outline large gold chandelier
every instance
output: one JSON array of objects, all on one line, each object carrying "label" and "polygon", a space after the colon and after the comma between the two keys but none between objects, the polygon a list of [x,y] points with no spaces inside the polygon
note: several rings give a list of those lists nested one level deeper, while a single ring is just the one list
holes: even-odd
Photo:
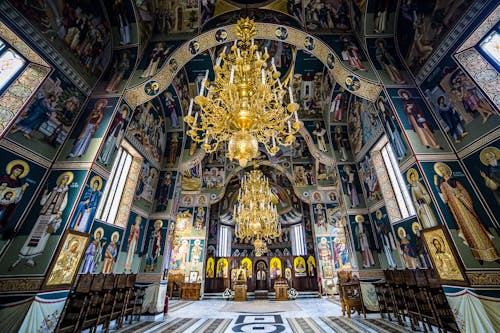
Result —
[{"label": "large gold chandelier", "polygon": [[274,156],[279,150],[279,145],[288,146],[295,140],[295,135],[303,124],[298,118],[297,113],[299,106],[293,99],[292,88],[288,87],[288,99],[285,85],[280,80],[280,74],[277,70],[273,58],[268,62],[270,56],[266,47],[263,52],[257,51],[258,47],[254,42],[256,31],[255,21],[246,18],[240,18],[237,23],[236,33],[237,39],[226,54],[227,46],[222,50],[214,65],[215,79],[211,84],[208,80],[208,69],[202,82],[199,94],[194,101],[202,109],[193,116],[193,101],[191,100],[187,115],[184,119],[190,128],[187,132],[195,142],[202,142],[202,149],[209,153],[214,152],[222,142],[228,141],[228,151],[226,156],[244,166],[252,159],[258,156],[258,144],[262,143],[270,155]]},{"label": "large gold chandelier", "polygon": [[275,203],[277,199],[270,189],[268,180],[260,170],[256,169],[246,173],[242,180],[241,186],[238,197],[238,203],[234,205],[233,217],[235,224],[235,235],[243,241],[253,240],[257,255],[267,251],[266,243],[281,235],[281,225]]}]

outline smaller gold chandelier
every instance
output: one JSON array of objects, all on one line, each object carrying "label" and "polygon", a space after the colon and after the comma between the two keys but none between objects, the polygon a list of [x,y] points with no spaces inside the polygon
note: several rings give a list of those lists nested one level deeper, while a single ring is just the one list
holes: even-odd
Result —
[{"label": "smaller gold chandelier", "polygon": [[268,153],[273,157],[279,150],[278,145],[287,146],[293,143],[296,134],[303,124],[298,118],[297,112],[299,105],[293,101],[292,88],[288,86],[289,98],[289,104],[285,99],[287,92],[280,79],[280,74],[277,70],[273,58],[268,62],[270,56],[265,47],[264,52],[259,52],[254,40],[256,33],[255,21],[245,18],[240,18],[237,23],[236,34],[238,38],[230,48],[230,52],[226,54],[226,46],[222,51],[217,59],[214,67],[215,77],[213,82],[208,82],[208,69],[202,82],[199,94],[194,100],[201,109],[200,113],[196,112],[193,117],[193,99],[191,99],[187,115],[184,120],[190,128],[187,132],[195,142],[202,142],[202,149],[209,153],[216,151],[222,142],[228,141],[228,150],[227,157],[244,167],[249,161],[258,156],[258,147],[259,143],[263,144]]},{"label": "smaller gold chandelier", "polygon": [[242,240],[254,240],[254,244],[256,251],[263,252],[267,251],[266,242],[270,242],[277,237],[281,235],[281,225],[276,206],[274,203],[276,198],[270,189],[268,180],[260,170],[253,170],[246,173],[242,181],[238,197],[238,203],[234,205],[233,217],[235,224],[235,235]]}]

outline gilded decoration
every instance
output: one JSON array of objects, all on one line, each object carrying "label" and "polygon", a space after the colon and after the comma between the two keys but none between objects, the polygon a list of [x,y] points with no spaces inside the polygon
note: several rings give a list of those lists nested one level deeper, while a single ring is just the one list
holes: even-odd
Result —
[{"label": "gilded decoration", "polygon": [[490,31],[493,26],[497,24],[500,19],[500,6],[497,6],[495,9],[487,18],[471,35],[458,49],[455,53],[459,53],[478,44],[481,39]]},{"label": "gilded decoration", "polygon": [[[156,75],[150,79],[158,82],[161,88],[158,94],[168,87],[179,70],[185,66],[191,59],[195,57],[190,50],[190,45],[195,39],[186,42],[176,49],[165,62],[165,64]],[[280,40],[276,34],[276,29],[281,28],[286,28],[288,35],[286,42],[300,49],[305,49],[304,42],[309,35],[303,31],[292,28],[274,24],[264,23],[256,23],[257,31],[256,39],[275,39]],[[330,75],[340,84],[345,88],[345,80],[350,75],[354,75],[354,73],[345,68],[333,50],[324,43],[318,39],[312,38],[314,42],[314,48],[309,52],[327,65],[329,54],[334,54],[336,66],[330,71]],[[360,87],[352,94],[374,102],[382,90],[382,86],[358,75]],[[144,103],[152,99],[156,94],[152,96],[148,96],[145,91],[145,82],[130,88],[125,92],[124,97],[131,106],[135,107]],[[208,31],[196,37],[198,50],[196,54],[199,54],[220,44],[216,37],[216,33],[221,27]],[[226,41],[233,41],[237,38],[234,31],[236,24],[223,27],[227,32],[227,36]],[[175,72],[169,64],[171,59],[175,59],[178,66]]]},{"label": "gilded decoration", "polygon": [[7,89],[0,98],[0,137],[8,125],[40,85],[48,74],[50,73],[50,68],[31,63],[25,69]]},{"label": "gilded decoration", "polygon": [[0,292],[16,292],[20,291],[25,292],[32,292],[40,290],[43,282],[43,278],[38,279],[16,279],[0,280]]},{"label": "gilded decoration", "polygon": [[472,286],[496,286],[500,285],[500,274],[496,271],[492,271],[488,272],[466,272],[466,274]]},{"label": "gilded decoration", "polygon": [[20,38],[12,31],[2,22],[0,22],[0,36],[12,46],[15,50],[21,54],[28,60],[33,63],[36,63],[43,66],[49,67],[49,65],[36,53]]},{"label": "gilded decoration", "polygon": [[500,75],[492,65],[475,49],[471,48],[454,56],[473,79],[494,103],[497,109],[500,108],[500,95],[498,92],[498,87],[500,87]]}]

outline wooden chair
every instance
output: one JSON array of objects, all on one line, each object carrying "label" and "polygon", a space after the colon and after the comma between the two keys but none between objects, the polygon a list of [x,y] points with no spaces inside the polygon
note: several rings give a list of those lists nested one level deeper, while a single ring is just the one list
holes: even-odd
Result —
[{"label": "wooden chair", "polygon": [[106,274],[105,278],[101,292],[101,305],[97,319],[96,323],[91,330],[91,332],[95,332],[98,326],[102,324],[106,327],[109,325],[109,318],[111,314],[115,297],[115,292],[114,287],[115,289],[116,279],[117,275],[111,274]]},{"label": "wooden chair", "polygon": [[82,319],[90,298],[90,289],[94,275],[88,274],[82,274],[78,276],[75,289],[71,291],[67,299],[64,307],[57,327],[55,332],[59,333],[68,332],[77,332],[79,323]]},{"label": "wooden chair", "polygon": [[[142,314],[142,307],[146,286],[139,286],[135,285],[136,277],[130,279],[127,283],[127,288],[132,288],[129,294],[127,303],[125,316],[130,315],[129,324],[131,324],[135,314],[138,318],[137,319],[139,322]],[[135,283],[132,285],[132,280]],[[131,285],[133,286],[129,287]]]},{"label": "wooden chair", "polygon": [[[137,276],[137,274],[129,274],[127,275],[126,286],[126,293],[124,303],[124,305],[120,320],[123,322],[129,315],[132,316],[132,314],[134,307],[135,296],[134,291],[135,284]],[[132,322],[132,318],[131,317],[130,323]]]},{"label": "wooden chair", "polygon": [[[387,315],[388,319],[392,321],[391,312],[395,313],[395,311],[395,309],[391,291],[387,277],[387,270],[384,270],[385,279],[374,283],[376,293],[379,306],[379,311],[382,318],[384,318],[384,313],[388,314]],[[395,314],[395,318],[397,315]]]},{"label": "wooden chair", "polygon": [[420,303],[423,301],[422,295],[422,291],[421,287],[417,283],[414,270],[405,269],[402,273],[405,285],[406,286],[404,290],[407,307],[408,314],[410,318],[410,323],[412,330],[415,330],[415,326],[419,326],[419,322],[422,322],[423,327],[425,332],[425,326],[423,314],[421,310],[424,306]]},{"label": "wooden chair", "polygon": [[177,297],[180,298],[181,296],[181,287],[183,282],[184,284],[184,274],[169,274],[168,279],[168,286],[167,286],[169,298],[172,299],[173,297]]},{"label": "wooden chair", "polygon": [[123,320],[123,314],[127,293],[127,274],[121,274],[117,275],[114,291],[115,295],[113,304],[111,312],[108,320],[106,324],[106,332],[108,332],[111,321],[116,320],[116,327],[121,329]]},{"label": "wooden chair", "polygon": [[441,282],[438,274],[435,269],[428,269],[424,272],[427,283],[427,287],[426,289],[430,303],[430,304],[434,312],[438,327],[440,331],[444,331],[461,332],[455,320],[454,314],[449,305],[446,298],[441,286]]},{"label": "wooden chair", "polygon": [[106,276],[105,274],[99,274],[94,276],[90,289],[90,298],[88,306],[87,306],[84,314],[83,319],[79,325],[78,329],[81,331],[85,329],[92,329],[96,325],[99,315],[101,307],[101,303],[103,302],[103,296],[102,291]]},{"label": "wooden chair", "polygon": [[386,281],[385,286],[387,287],[383,290],[384,292],[383,296],[385,307],[386,307],[389,320],[392,320],[391,315],[391,311],[394,315],[394,316],[402,326],[402,322],[400,316],[398,315],[398,311],[395,298],[393,287],[392,275],[390,271],[385,269],[384,273],[385,281]]},{"label": "wooden chair", "polygon": [[405,287],[403,277],[400,270],[390,270],[392,284],[392,288],[394,295],[395,302],[398,313],[399,320],[397,321],[402,325],[404,325],[405,317],[408,316],[407,303],[405,296],[405,290],[404,292]]},{"label": "wooden chair", "polygon": [[342,293],[342,297],[344,301],[348,316],[349,320],[353,311],[357,311],[359,316],[361,311],[366,319],[366,313],[364,307],[361,291],[361,287],[358,281],[354,281],[343,283],[341,285]]}]

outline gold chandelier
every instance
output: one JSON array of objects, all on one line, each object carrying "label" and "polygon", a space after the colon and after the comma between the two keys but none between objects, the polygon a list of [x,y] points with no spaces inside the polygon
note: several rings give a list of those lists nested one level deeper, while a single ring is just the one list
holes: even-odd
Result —
[{"label": "gold chandelier", "polygon": [[193,115],[193,98],[190,102],[188,113],[184,120],[190,128],[187,132],[195,142],[202,142],[201,148],[209,153],[214,152],[222,142],[228,141],[228,151],[226,156],[244,166],[252,159],[258,156],[258,144],[262,143],[272,157],[279,151],[279,145],[287,146],[293,143],[296,133],[304,125],[298,118],[297,112],[299,105],[293,101],[292,88],[288,87],[288,99],[285,86],[280,80],[280,74],[277,70],[273,58],[268,62],[270,56],[265,47],[264,52],[257,51],[258,47],[254,42],[256,31],[255,21],[242,17],[237,23],[236,33],[237,39],[230,48],[230,52],[226,53],[227,47],[222,50],[214,65],[215,79],[211,84],[208,80],[208,69],[201,85],[199,95],[194,100],[201,110]]},{"label": "gold chandelier", "polygon": [[253,240],[257,256],[267,252],[266,242],[270,242],[273,239],[281,235],[281,225],[276,206],[277,197],[271,191],[268,180],[260,170],[256,169],[246,173],[242,180],[241,186],[238,197],[238,203],[234,205],[233,218],[235,222],[235,235],[242,240]]}]

